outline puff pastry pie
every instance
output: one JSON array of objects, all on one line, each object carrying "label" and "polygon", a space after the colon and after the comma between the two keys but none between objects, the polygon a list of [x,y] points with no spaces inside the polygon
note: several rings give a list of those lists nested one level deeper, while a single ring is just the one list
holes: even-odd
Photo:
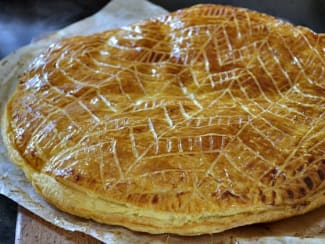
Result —
[{"label": "puff pastry pie", "polygon": [[37,191],[48,201],[64,211],[103,223],[120,225],[134,230],[152,233],[173,233],[188,235],[220,232],[233,227],[281,219],[305,213],[325,204],[325,36],[303,27],[297,27],[270,16],[245,9],[215,5],[198,5],[163,16],[122,28],[88,36],[73,37],[51,45],[47,52],[38,57],[22,77],[16,90],[8,102],[2,123],[2,132],[11,160],[23,169]]}]

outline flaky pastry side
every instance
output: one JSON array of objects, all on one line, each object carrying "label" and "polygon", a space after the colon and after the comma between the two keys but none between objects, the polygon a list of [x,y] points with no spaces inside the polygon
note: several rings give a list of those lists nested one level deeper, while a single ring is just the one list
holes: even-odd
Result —
[{"label": "flaky pastry side", "polygon": [[73,37],[52,45],[47,52],[38,57],[21,79],[17,89],[8,102],[2,121],[2,134],[11,160],[23,169],[37,191],[48,201],[64,211],[103,223],[119,225],[135,230],[152,233],[174,233],[182,235],[195,235],[220,232],[234,227],[277,220],[305,213],[325,204],[325,119],[325,79],[325,37],[302,27],[296,27],[272,17],[245,9],[215,5],[198,5],[171,14],[119,29],[84,37]]}]

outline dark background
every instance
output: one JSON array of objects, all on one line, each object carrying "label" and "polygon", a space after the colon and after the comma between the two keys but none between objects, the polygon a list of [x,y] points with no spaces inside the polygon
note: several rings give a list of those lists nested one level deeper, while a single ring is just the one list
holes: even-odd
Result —
[{"label": "dark background", "polygon": [[[0,0],[0,59],[7,55],[19,47],[30,43],[33,39],[38,38],[47,33],[52,32],[74,22],[90,15],[98,11],[110,1],[106,0],[58,0],[52,1],[34,0],[14,0],[8,1]],[[256,10],[276,16],[287,20],[294,24],[306,26],[317,32],[325,33],[325,0],[251,0],[243,1],[237,0],[219,1],[169,0],[152,0],[151,2],[155,3],[171,11],[198,3],[218,3],[244,7]],[[15,226],[17,209],[17,204],[0,194],[0,244],[5,243],[14,243]],[[130,4],[133,0],[129,0]]]}]

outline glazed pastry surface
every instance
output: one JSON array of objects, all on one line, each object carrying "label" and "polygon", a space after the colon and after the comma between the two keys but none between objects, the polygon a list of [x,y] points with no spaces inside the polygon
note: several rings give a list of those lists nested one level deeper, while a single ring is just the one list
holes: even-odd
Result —
[{"label": "glazed pastry surface", "polygon": [[219,232],[239,226],[281,219],[305,213],[325,204],[325,36],[303,27],[297,27],[267,15],[245,9],[216,5],[197,5],[170,14],[118,29],[88,36],[73,37],[51,45],[47,52],[38,57],[22,77],[17,88],[8,103],[2,121],[2,132],[11,160],[23,169],[37,191],[48,201],[64,211],[104,223],[120,225],[134,230],[152,233],[174,233],[182,235],[194,235]]}]

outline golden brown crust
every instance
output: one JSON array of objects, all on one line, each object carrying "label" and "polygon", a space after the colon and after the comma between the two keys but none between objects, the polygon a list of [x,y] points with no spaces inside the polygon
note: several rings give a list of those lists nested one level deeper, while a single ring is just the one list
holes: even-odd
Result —
[{"label": "golden brown crust", "polygon": [[164,16],[120,29],[84,37],[74,37],[51,46],[48,52],[36,59],[30,69],[21,79],[19,86],[7,105],[2,124],[2,132],[12,161],[22,167],[38,192],[57,207],[68,212],[105,223],[122,225],[131,229],[153,233],[167,232],[188,235],[219,232],[234,227],[254,223],[271,221],[304,213],[325,204],[325,132],[324,107],[325,37],[302,27],[295,27],[269,16],[244,9],[214,5],[199,5]]}]

